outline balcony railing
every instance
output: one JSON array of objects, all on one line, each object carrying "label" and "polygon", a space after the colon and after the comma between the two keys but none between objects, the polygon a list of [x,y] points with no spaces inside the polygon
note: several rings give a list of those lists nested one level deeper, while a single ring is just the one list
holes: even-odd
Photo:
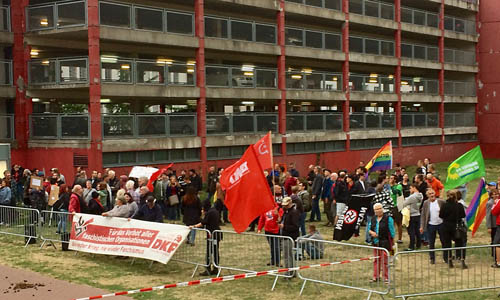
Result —
[{"label": "balcony railing", "polygon": [[0,115],[0,140],[12,140],[15,138],[14,123],[14,115]]},{"label": "balcony railing", "polygon": [[235,66],[208,65],[205,70],[207,86],[214,87],[248,88],[268,88],[273,89],[277,88],[277,73],[276,69],[258,68],[254,66],[244,65],[239,67]]},{"label": "balcony railing", "polygon": [[401,93],[410,94],[422,94],[439,95],[439,81],[436,79],[426,79],[415,77],[413,78],[402,78],[401,83]]},{"label": "balcony railing", "polygon": [[287,89],[294,90],[311,90],[334,91],[342,91],[342,74],[338,73],[319,72],[307,71],[287,71],[286,74],[286,85]]},{"label": "balcony railing", "polygon": [[463,33],[471,35],[477,35],[476,27],[476,23],[474,21],[466,20],[449,16],[445,16],[444,21],[444,26],[445,30],[454,31],[454,32]]},{"label": "balcony railing", "polygon": [[408,112],[402,112],[401,117],[401,128],[431,128],[439,126],[439,113],[430,113]]},{"label": "balcony railing", "polygon": [[285,27],[285,37],[286,45],[313,48],[332,50],[337,50],[341,52],[342,48],[341,33],[336,33],[326,32],[311,30],[301,28],[297,28]]},{"label": "balcony railing", "polygon": [[449,81],[445,81],[444,84],[444,94],[447,96],[457,96],[476,97],[476,84],[473,82]]},{"label": "balcony railing", "polygon": [[296,132],[321,131],[341,131],[343,128],[343,114],[335,112],[320,112],[316,113],[287,113],[286,117],[287,131]]},{"label": "balcony railing", "polygon": [[445,63],[459,64],[472,65],[476,65],[476,59],[475,52],[471,51],[464,51],[453,49],[444,49],[444,57]]},{"label": "balcony railing", "polygon": [[271,131],[276,132],[278,131],[278,115],[274,113],[237,113],[233,114],[215,113],[208,113],[206,119],[206,125],[207,135],[223,135],[246,134],[253,134]]},{"label": "balcony railing", "polygon": [[87,9],[86,0],[74,1],[57,3],[53,3],[42,5],[28,6],[27,11],[27,31],[33,31],[62,28],[87,25]]},{"label": "balcony railing", "polygon": [[475,115],[474,111],[469,113],[445,113],[444,116],[444,126],[448,128],[457,127],[474,127],[476,126],[475,121]]},{"label": "balcony railing", "polygon": [[364,0],[349,0],[349,12],[351,13],[380,18],[391,20],[394,20],[394,6],[391,4],[383,2]]},{"label": "balcony railing", "polygon": [[0,6],[0,15],[1,19],[0,26],[0,31],[5,31],[9,32],[11,31],[10,12],[10,6]]},{"label": "balcony railing", "polygon": [[205,33],[206,37],[220,38],[263,43],[276,44],[277,36],[277,30],[275,25],[273,24],[258,23],[254,21],[210,16],[205,16]]},{"label": "balcony railing", "polygon": [[393,76],[378,76],[377,74],[371,75],[363,75],[351,74],[349,78],[349,86],[352,91],[364,92],[383,93],[394,93],[395,83]]},{"label": "balcony railing", "polygon": [[394,113],[379,113],[364,112],[360,113],[350,113],[350,129],[354,130],[369,129],[392,129],[396,128],[396,119]]},{"label": "balcony railing", "polygon": [[13,83],[13,79],[12,81],[13,76],[12,61],[8,60],[0,60],[0,86],[5,85],[12,85]]},{"label": "balcony railing", "polygon": [[147,137],[159,137],[182,136],[196,136],[196,114],[142,114],[120,115],[102,115],[103,133],[103,137],[106,139],[128,138]]},{"label": "balcony railing", "polygon": [[52,84],[65,84],[88,83],[88,60],[85,56],[80,58],[67,58],[41,59],[33,60],[28,62],[28,73],[29,83],[33,85]]},{"label": "balcony railing", "polygon": [[342,9],[342,1],[340,0],[286,0],[284,1],[298,3],[306,5],[311,6],[330,9],[341,11]]},{"label": "balcony railing", "polygon": [[390,56],[394,56],[394,41],[372,39],[368,38],[351,36],[349,38],[349,47],[350,51],[355,52],[369,54]]},{"label": "balcony railing", "polygon": [[402,43],[401,46],[401,56],[403,57],[415,59],[421,59],[433,61],[439,61],[439,49],[436,47],[421,45]]},{"label": "balcony railing", "polygon": [[32,114],[29,119],[30,123],[30,137],[33,139],[90,139],[90,119],[88,114]]},{"label": "balcony railing", "polygon": [[194,14],[191,12],[185,12],[173,11],[161,8],[154,7],[138,6],[130,4],[100,1],[99,5],[100,19],[100,25],[124,28],[138,30],[142,30],[163,32],[190,35],[194,35]]},{"label": "balcony railing", "polygon": [[437,28],[439,27],[439,15],[436,13],[429,12],[411,8],[407,7],[401,7],[401,22],[430,27]]}]

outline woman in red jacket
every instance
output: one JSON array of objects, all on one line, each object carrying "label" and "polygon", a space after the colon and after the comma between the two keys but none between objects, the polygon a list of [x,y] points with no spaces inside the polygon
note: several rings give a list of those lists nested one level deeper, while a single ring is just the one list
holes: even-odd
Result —
[{"label": "woman in red jacket", "polygon": [[279,231],[280,229],[278,225],[281,221],[283,213],[282,209],[277,205],[276,205],[274,209],[270,210],[264,214],[262,214],[259,220],[258,227],[258,233],[261,233],[263,227],[265,232],[267,240],[270,246],[271,259],[267,266],[280,266],[280,241],[278,237],[273,237],[279,235]]}]

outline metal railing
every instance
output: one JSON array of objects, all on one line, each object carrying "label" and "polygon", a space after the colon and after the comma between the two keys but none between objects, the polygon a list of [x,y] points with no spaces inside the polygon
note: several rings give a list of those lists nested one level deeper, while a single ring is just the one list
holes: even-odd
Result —
[{"label": "metal railing", "polygon": [[342,37],[341,33],[326,32],[322,31],[312,30],[301,28],[289,27],[285,27],[285,41],[286,45],[293,46],[312,48],[324,49],[331,50],[335,50],[342,51]]},{"label": "metal railing", "polygon": [[209,65],[205,67],[206,85],[212,87],[250,88],[268,88],[277,89],[278,74],[276,69],[260,68],[251,65],[235,66],[213,65]]},{"label": "metal railing", "polygon": [[274,113],[247,113],[229,114],[207,113],[206,120],[206,125],[207,135],[230,135],[248,133],[255,133],[272,131],[274,132],[278,130],[278,115]]},{"label": "metal railing", "polygon": [[99,5],[100,21],[101,25],[139,30],[156,31],[160,32],[181,34],[190,35],[194,35],[194,14],[191,12],[174,11],[157,7],[151,7],[122,3],[100,1]]},{"label": "metal railing", "polygon": [[0,26],[0,31],[5,31],[10,32],[11,30],[11,23],[10,18],[11,20],[10,11],[10,6],[0,6],[0,15],[1,19]]},{"label": "metal railing", "polygon": [[12,85],[13,83],[13,74],[12,61],[10,60],[0,60],[0,86],[5,85]]},{"label": "metal railing", "polygon": [[65,84],[88,83],[89,79],[88,68],[88,57],[69,57],[67,58],[56,58],[32,60],[28,62],[28,77],[29,83],[33,85],[54,84]]},{"label": "metal railing", "polygon": [[196,67],[194,62],[180,63],[165,59],[151,60],[142,60],[102,56],[101,59],[101,80],[106,83],[121,83],[136,84],[169,85],[194,86],[196,81]]},{"label": "metal railing", "polygon": [[394,41],[382,40],[361,37],[353,36],[349,36],[349,47],[350,51],[355,52],[369,54],[390,56],[394,56],[395,52],[394,47],[395,46]]},{"label": "metal railing", "polygon": [[141,114],[119,115],[118,114],[110,115],[105,114],[102,116],[103,132],[103,138],[108,139],[120,138],[149,137],[187,136],[195,136],[197,131],[197,125],[196,114]]},{"label": "metal railing", "polygon": [[285,0],[286,2],[290,2],[302,4],[310,6],[331,9],[341,11],[342,9],[342,1],[340,0]]},{"label": "metal railing", "polygon": [[319,113],[287,113],[286,119],[287,131],[294,131],[298,132],[303,131],[341,131],[343,128],[343,113],[332,113],[321,112]]},{"label": "metal railing", "polygon": [[212,16],[205,16],[205,33],[206,37],[220,38],[237,40],[263,43],[276,44],[277,38],[277,30],[275,25],[273,24],[260,23],[249,20],[236,19],[224,17]]},{"label": "metal railing", "polygon": [[396,126],[396,117],[394,113],[370,113],[367,112],[363,113],[351,113],[349,119],[350,125],[350,129],[354,130],[365,129],[394,129]]},{"label": "metal railing", "polygon": [[412,8],[406,7],[401,7],[401,22],[430,27],[437,28],[439,27],[439,15],[436,13],[429,12]]},{"label": "metal railing", "polygon": [[467,82],[457,81],[445,81],[444,84],[444,94],[447,96],[459,96],[476,97],[476,86],[475,82],[465,81]]},{"label": "metal railing", "polygon": [[367,92],[380,93],[395,93],[395,81],[393,76],[379,76],[378,74],[370,75],[365,75],[351,74],[349,78],[349,84],[351,91]]},{"label": "metal railing", "polygon": [[60,2],[61,3],[56,2],[48,4],[28,6],[27,9],[26,19],[27,25],[27,31],[34,31],[63,28],[79,26],[87,26],[87,5],[85,0],[80,1]]},{"label": "metal railing", "polygon": [[444,49],[444,57],[445,63],[460,64],[471,65],[475,65],[477,64],[476,60],[476,56],[475,52],[471,51],[465,51],[453,49]]},{"label": "metal railing", "polygon": [[476,23],[474,21],[466,20],[454,17],[449,16],[445,16],[444,19],[444,26],[445,30],[447,30],[470,35],[477,35],[476,27]]},{"label": "metal railing", "polygon": [[349,12],[351,13],[380,18],[391,20],[394,20],[394,5],[384,2],[364,0],[349,0]]},{"label": "metal railing", "polygon": [[457,127],[474,127],[476,126],[476,122],[475,118],[476,116],[474,112],[468,112],[464,113],[445,113],[444,116],[444,126],[448,128]]},{"label": "metal railing", "polygon": [[401,112],[401,128],[434,128],[439,127],[439,115],[437,112],[435,113],[407,112]]},{"label": "metal railing", "polygon": [[421,59],[433,61],[439,61],[439,51],[438,47],[427,46],[425,45],[421,45],[402,43],[401,46],[401,57],[416,59]]},{"label": "metal railing", "polygon": [[41,221],[39,225],[39,235],[42,242],[40,249],[48,242],[55,247],[54,243],[64,243],[69,244],[69,235],[71,231],[72,221],[72,214],[64,211],[54,211],[42,210],[40,213],[41,217]]},{"label": "metal railing", "polygon": [[35,139],[90,139],[90,118],[88,114],[33,114],[29,116],[30,132],[30,138]]},{"label": "metal railing", "polygon": [[38,223],[40,219],[40,215],[39,211],[35,209],[15,207],[16,206],[4,206],[0,205],[0,234],[10,235],[24,237],[25,239],[25,247],[35,242],[38,235],[37,231],[38,227]]},{"label": "metal railing", "polygon": [[400,87],[401,93],[410,94],[422,94],[439,95],[439,80],[435,79],[426,79],[418,77],[411,78],[402,78]]},{"label": "metal railing", "polygon": [[320,72],[304,70],[299,71],[287,71],[285,77],[286,75],[286,88],[292,90],[310,90],[333,91],[342,91],[342,74],[338,73]]},{"label": "metal railing", "polygon": [[0,140],[12,140],[15,138],[14,121],[14,115],[0,115]]}]

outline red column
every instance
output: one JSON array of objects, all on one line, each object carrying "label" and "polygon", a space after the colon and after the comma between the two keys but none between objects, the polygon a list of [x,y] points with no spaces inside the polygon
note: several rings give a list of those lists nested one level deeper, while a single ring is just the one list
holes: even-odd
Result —
[{"label": "red column", "polygon": [[197,105],[197,132],[201,142],[200,159],[201,157],[202,174],[206,174],[208,171],[207,152],[206,145],[206,88],[205,65],[204,20],[204,0],[195,0],[195,32],[199,42],[199,46],[196,52],[196,63],[197,87],[199,88],[200,94]]},{"label": "red column", "polygon": [[345,15],[345,21],[342,28],[342,48],[345,55],[345,59],[342,66],[343,82],[343,87],[345,94],[345,100],[343,106],[343,124],[344,132],[346,132],[346,151],[350,151],[350,125],[349,121],[350,99],[349,72],[349,0],[343,0],[343,11]]},{"label": "red column", "polygon": [[280,45],[280,54],[278,57],[277,65],[278,69],[278,87],[281,92],[281,98],[278,102],[278,106],[279,132],[282,138],[281,150],[284,160],[286,161],[286,125],[286,69],[285,36],[285,4],[284,0],[280,0],[280,9],[277,14],[278,42],[279,47]]},{"label": "red column", "polygon": [[89,76],[89,109],[91,124],[91,147],[89,155],[89,170],[103,170],[102,149],[102,129],[101,106],[100,102],[101,96],[101,85],[100,74],[101,70],[100,65],[100,38],[99,15],[99,0],[87,0],[88,22],[88,42]]},{"label": "red column", "polygon": [[15,134],[17,142],[17,148],[21,153],[22,161],[17,162],[25,166],[28,164],[27,159],[28,155],[27,151],[28,147],[29,131],[29,116],[32,112],[32,101],[26,97],[26,89],[28,84],[27,67],[27,63],[30,58],[30,47],[24,45],[24,34],[26,30],[25,15],[25,8],[29,5],[29,0],[17,0],[12,1],[11,8],[12,30],[14,34],[13,57],[13,81],[16,88],[15,113]]},{"label": "red column", "polygon": [[401,124],[401,106],[402,102],[401,85],[401,0],[394,0],[395,12],[395,21],[397,22],[398,28],[395,34],[395,54],[398,61],[398,64],[395,69],[394,79],[395,81],[395,91],[398,97],[398,100],[395,106],[396,120],[396,127],[398,131],[398,147],[402,147]]},{"label": "red column", "polygon": [[441,102],[439,106],[439,125],[442,130],[442,135],[441,139],[443,145],[444,143],[444,86],[444,72],[445,74],[444,67],[444,36],[445,32],[444,25],[444,0],[442,0],[439,16],[440,16],[439,28],[441,31],[441,35],[439,38],[439,61],[441,64],[441,69],[439,72],[439,94],[441,98]]}]

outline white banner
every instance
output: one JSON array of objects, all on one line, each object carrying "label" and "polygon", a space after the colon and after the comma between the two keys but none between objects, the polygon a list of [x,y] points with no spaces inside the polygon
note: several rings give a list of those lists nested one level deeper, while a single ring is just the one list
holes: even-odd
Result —
[{"label": "white banner", "polygon": [[134,166],[129,174],[129,177],[139,178],[142,177],[146,177],[149,179],[153,173],[154,173],[159,170],[157,168],[147,167],[138,166]]},{"label": "white banner", "polygon": [[91,253],[134,257],[157,261],[166,264],[174,254],[176,250],[185,240],[190,230],[187,226],[135,220],[129,220],[125,218],[120,218],[104,217],[96,215],[80,214],[74,214],[73,219],[69,249],[79,251]]}]

